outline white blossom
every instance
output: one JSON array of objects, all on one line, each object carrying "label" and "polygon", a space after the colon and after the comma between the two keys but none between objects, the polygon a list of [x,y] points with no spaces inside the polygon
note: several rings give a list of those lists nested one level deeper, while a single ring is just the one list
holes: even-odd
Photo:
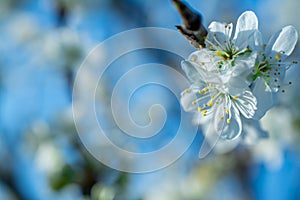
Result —
[{"label": "white blossom", "polygon": [[192,54],[188,60],[182,62],[182,67],[185,72],[192,83],[191,87],[182,93],[181,104],[186,111],[194,111],[199,113],[200,119],[197,121],[201,124],[204,124],[208,122],[214,124],[210,127],[219,135],[224,139],[233,139],[239,136],[242,130],[241,114],[246,118],[253,118],[256,108],[256,98],[254,97],[249,89],[244,89],[235,94],[236,88],[231,88],[230,79],[227,74],[223,75],[214,66],[211,62],[206,50],[204,49]]},{"label": "white blossom", "polygon": [[[184,110],[188,112],[197,112],[195,122],[201,125],[210,144],[215,145],[217,139],[221,138],[220,143],[224,144],[229,143],[231,150],[241,139],[247,144],[252,144],[260,138],[267,137],[267,132],[262,129],[258,120],[271,108],[272,108],[277,97],[276,93],[283,84],[285,73],[288,68],[297,62],[283,62],[292,52],[298,40],[298,35],[296,29],[292,26],[287,26],[282,29],[272,36],[268,43],[264,45],[261,33],[258,31],[258,21],[256,15],[251,11],[245,11],[238,19],[234,36],[232,36],[233,25],[219,22],[212,22],[208,29],[208,34],[205,41],[206,47],[192,53],[187,60],[181,62],[182,67],[192,85],[181,94],[181,104]],[[241,134],[243,136],[236,142],[230,142],[234,139],[238,138]]]}]

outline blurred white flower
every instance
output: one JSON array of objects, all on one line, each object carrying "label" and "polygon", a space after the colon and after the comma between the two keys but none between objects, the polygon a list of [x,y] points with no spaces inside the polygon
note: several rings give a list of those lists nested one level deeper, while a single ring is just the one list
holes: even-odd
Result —
[{"label": "blurred white flower", "polygon": [[65,163],[60,151],[55,145],[50,142],[46,142],[38,147],[35,157],[35,160],[36,164],[39,168],[39,169],[47,174],[51,174],[50,175],[62,169],[62,168]]},{"label": "blurred white flower", "polygon": [[270,136],[269,140],[262,140],[258,142],[252,150],[254,157],[256,161],[265,163],[269,170],[278,170],[282,167],[283,157],[284,150],[288,148],[292,145],[296,145],[295,141],[297,133],[292,124],[293,117],[289,110],[281,107],[279,107],[271,110],[263,117],[261,121],[262,123],[262,127],[269,132]]},{"label": "blurred white flower", "polygon": [[68,28],[59,28],[46,34],[44,39],[38,42],[43,43],[42,55],[40,58],[40,62],[43,63],[47,62],[52,67],[74,69],[75,67],[79,67],[79,65],[82,60],[83,55],[86,49],[86,41],[78,35],[78,33]]}]

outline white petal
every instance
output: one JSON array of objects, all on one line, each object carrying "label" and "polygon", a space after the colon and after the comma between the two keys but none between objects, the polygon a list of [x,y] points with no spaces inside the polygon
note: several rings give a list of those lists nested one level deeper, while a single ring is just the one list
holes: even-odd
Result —
[{"label": "white petal", "polygon": [[244,56],[240,56],[240,57],[236,59],[236,65],[232,69],[231,75],[229,80],[227,86],[229,90],[227,91],[232,95],[240,95],[252,82],[252,80],[249,80],[249,75],[251,74],[251,70],[254,65],[256,57],[256,54],[252,54],[248,57]]},{"label": "white petal", "polygon": [[[207,104],[211,98],[209,94],[203,95],[199,95],[199,90],[202,89],[194,85],[192,85],[189,89],[189,91],[187,92],[182,92],[180,101],[183,108],[186,112],[197,112],[198,108],[199,107],[203,107],[203,105]],[[192,103],[195,102],[197,103]]]},{"label": "white petal", "polygon": [[206,125],[210,125],[212,117],[213,117],[212,112],[208,112],[206,116],[202,116],[202,113],[200,112],[199,112],[195,113],[194,121],[193,119],[194,124],[203,126]]},{"label": "white petal", "polygon": [[258,29],[258,20],[254,12],[250,11],[246,11],[240,15],[237,21],[235,37],[237,37],[240,31],[245,31],[251,30]]},{"label": "white petal", "polygon": [[220,137],[216,132],[213,126],[209,123],[204,126],[202,126],[202,129],[205,137],[200,149],[199,153],[199,157],[200,159],[204,158],[213,150],[220,138]]},{"label": "white petal", "polygon": [[257,119],[257,120],[261,119],[270,108],[273,107],[274,104],[273,99],[273,94],[269,86],[267,86],[263,78],[257,78],[255,82],[254,88],[253,88],[252,92],[255,97],[256,97],[257,101],[257,109],[254,116],[253,115],[253,119]]},{"label": "white petal", "polygon": [[284,79],[286,72],[287,66],[285,64],[281,64],[281,65],[279,68],[277,65],[273,65],[270,71],[270,81],[269,79],[270,84],[269,85],[272,91],[272,92],[276,92],[280,89],[279,88],[278,86],[282,86],[284,81]]},{"label": "white petal", "polygon": [[235,76],[237,77],[232,77],[226,85],[228,88],[228,93],[233,96],[238,96],[242,94],[249,85],[245,78],[243,77]]},{"label": "white petal", "polygon": [[[212,22],[209,27],[208,33],[205,42],[206,45],[209,49],[212,45],[213,49],[215,49],[222,50],[227,44],[228,43],[231,36],[232,30],[232,24],[229,24],[217,22]],[[228,28],[229,26],[231,28]],[[225,28],[226,26],[227,28]]]},{"label": "white petal", "polygon": [[230,110],[231,114],[231,120],[229,124],[227,123],[224,124],[224,128],[221,136],[223,139],[230,140],[236,139],[241,133],[242,131],[242,125],[240,115],[238,110],[234,104],[233,103]]},{"label": "white petal", "polygon": [[246,77],[240,76],[233,76],[235,77],[231,77],[231,79],[229,81],[229,87],[244,89],[249,85],[245,78]]},{"label": "white petal", "polygon": [[189,57],[188,60],[192,62],[196,62],[199,63],[201,62],[206,63],[211,62],[211,58],[209,54],[207,49],[206,48],[202,48],[201,50],[193,52]]},{"label": "white petal", "polygon": [[249,37],[254,31],[258,29],[258,21],[256,15],[251,11],[247,11],[243,13],[242,14],[238,19],[234,38],[234,42],[239,49],[243,49],[247,47],[248,43],[248,41],[247,43]]},{"label": "white petal", "polygon": [[289,56],[292,52],[294,49],[298,39],[298,34],[296,29],[292,26],[287,26],[285,27],[273,35],[269,41],[267,47],[267,54],[271,54],[272,51],[277,52],[285,52],[281,55]]},{"label": "white petal", "polygon": [[244,76],[248,76],[250,74],[251,70],[255,65],[255,62],[257,57],[257,53],[251,53],[250,55],[246,55],[248,54],[242,56],[238,56],[236,60],[235,59],[235,64],[233,72],[234,77],[235,76],[243,74]]},{"label": "white petal", "polygon": [[[219,105],[215,105],[212,109],[213,109],[212,113],[213,113],[209,119],[211,120],[207,122],[202,126],[202,129],[205,137],[200,149],[199,154],[199,158],[203,158],[209,154],[215,147],[217,143],[220,139],[220,137],[223,131],[224,123],[224,119],[222,122],[220,118],[222,115],[222,109],[224,110],[225,103],[224,99],[220,99],[220,103]],[[218,117],[219,121],[216,120]]]},{"label": "white petal", "polygon": [[219,154],[223,154],[231,151],[237,147],[241,140],[241,138],[239,137],[233,140],[221,140],[223,139],[218,140],[218,141],[213,150],[215,150],[213,151]]},{"label": "white petal", "polygon": [[260,31],[259,30],[255,30],[251,36],[250,35],[249,42],[249,47],[252,51],[253,50],[261,52],[263,51],[263,37]]},{"label": "white petal", "polygon": [[[203,143],[199,152],[199,158],[204,158],[214,149],[219,153],[224,153],[236,147],[239,141],[237,138],[241,133],[242,126],[239,115],[238,110],[230,105],[231,103],[230,101],[226,103],[225,99],[220,99],[220,104],[214,108],[213,117],[212,115],[213,123],[207,123],[203,127],[203,129],[205,136]],[[226,123],[226,118],[221,119],[222,115],[224,118],[226,113],[224,107],[225,106],[233,107],[231,110],[232,114],[231,123],[229,124]],[[234,138],[236,142],[232,141]]]},{"label": "white petal", "polygon": [[194,102],[197,98],[196,94],[194,92],[190,91],[191,92],[182,92],[180,102],[182,106],[183,109],[187,112],[196,111],[198,106],[197,104],[193,104],[192,102]]},{"label": "white petal", "polygon": [[215,104],[214,107],[215,108],[213,118],[213,124],[215,132],[219,135],[221,135],[222,134],[225,122],[226,114],[224,107],[226,106],[225,102],[223,98],[219,98],[219,104]]},{"label": "white petal", "polygon": [[243,95],[238,97],[234,102],[236,106],[242,115],[246,118],[251,118],[253,117],[255,113],[257,102],[256,97],[249,91],[245,91]]},{"label": "white petal", "polygon": [[183,70],[188,78],[192,83],[196,83],[201,82],[201,77],[199,73],[196,69],[194,65],[190,62],[188,61],[182,61],[181,64]]},{"label": "white petal", "polygon": [[205,137],[204,141],[201,147],[201,149],[199,153],[199,157],[202,158],[206,156],[209,152],[213,150],[216,153],[220,154],[228,152],[232,150],[239,144],[240,140],[240,138],[238,138],[234,140],[224,140],[215,132],[213,128],[212,129],[208,129],[207,126],[208,126],[207,124],[204,128],[205,132],[204,130]]},{"label": "white petal", "polygon": [[[220,33],[221,33],[225,35],[229,38],[231,37],[232,29],[233,26],[231,22],[230,24],[224,23],[213,21],[209,26],[208,28],[210,32],[217,33],[215,34]],[[225,26],[229,27],[231,28],[225,28]]]}]

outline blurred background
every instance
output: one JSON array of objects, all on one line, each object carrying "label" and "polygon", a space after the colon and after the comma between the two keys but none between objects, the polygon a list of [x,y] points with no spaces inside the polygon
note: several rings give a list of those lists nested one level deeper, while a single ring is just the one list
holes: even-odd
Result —
[{"label": "blurred background", "polygon": [[[300,101],[299,84],[300,68],[296,65],[288,71],[287,80],[293,82],[280,97],[278,105],[266,114],[261,122],[264,129],[269,132],[270,138],[262,140],[249,147],[241,145],[226,154],[214,154],[202,160],[197,159],[198,153],[203,137],[200,130],[197,134],[195,140],[186,153],[172,165],[159,171],[143,174],[134,174],[119,172],[103,165],[90,155],[79,140],[75,127],[72,114],[72,88],[76,71],[90,50],[104,40],[120,32],[139,27],[161,27],[175,30],[174,26],[181,23],[179,15],[170,0],[10,0],[1,0],[0,5],[0,169],[0,199],[24,199],[28,200],[61,199],[85,199],[104,200],[115,199],[126,200],[213,199],[300,199]],[[206,27],[213,20],[235,23],[239,15],[246,10],[253,10],[258,16],[260,29],[267,38],[285,25],[293,25],[300,31],[299,8],[300,4],[298,0],[281,1],[277,0],[209,0],[189,0],[188,3],[203,14]],[[174,129],[178,128],[180,106],[174,97],[162,88],[148,87],[145,92],[136,94],[137,108],[144,109],[142,95],[146,100],[158,94],[167,104],[168,120],[160,135],[149,143],[142,141],[140,151],[152,151],[162,146],[174,136]],[[180,65],[182,58],[160,51],[146,50],[141,52],[130,54],[120,62],[127,70],[136,65],[151,62],[163,63],[181,72]],[[115,67],[108,71],[102,85],[98,104],[104,106],[116,81],[125,70]],[[146,120],[145,110],[133,112],[134,118],[138,121]],[[127,142],[120,139],[118,134],[112,134],[112,140],[126,146]],[[300,54],[298,45],[289,60],[297,60]],[[106,119],[107,126],[113,133],[117,127]],[[175,41],[166,39],[164,43],[172,45]],[[156,74],[171,79],[167,74]],[[137,40],[144,39],[137,36]]]}]

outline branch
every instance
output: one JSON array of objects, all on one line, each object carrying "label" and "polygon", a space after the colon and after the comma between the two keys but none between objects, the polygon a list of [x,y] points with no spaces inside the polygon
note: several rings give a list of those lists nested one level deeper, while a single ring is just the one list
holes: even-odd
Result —
[{"label": "branch", "polygon": [[207,32],[206,28],[203,26],[202,21],[202,17],[200,13],[194,10],[188,5],[182,1],[180,0],[172,0],[173,3],[177,9],[181,17],[182,21],[182,26],[176,26],[176,27],[180,33],[184,35],[191,43],[194,47],[199,48],[205,47],[205,43],[204,43]]}]

